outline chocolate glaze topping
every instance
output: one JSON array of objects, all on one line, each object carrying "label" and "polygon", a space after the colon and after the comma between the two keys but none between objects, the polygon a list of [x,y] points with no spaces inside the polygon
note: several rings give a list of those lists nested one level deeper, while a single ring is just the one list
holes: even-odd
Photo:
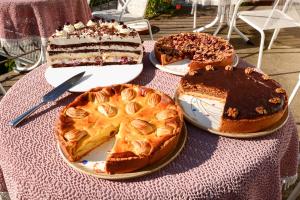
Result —
[{"label": "chocolate glaze topping", "polygon": [[[231,71],[227,70],[223,67],[212,67],[215,69],[209,71],[204,68],[183,77],[181,81],[181,86],[184,91],[187,92],[207,91],[208,96],[214,94],[215,97],[224,98],[225,93],[226,102],[223,114],[223,118],[234,119],[252,119],[266,115],[269,115],[284,109],[287,104],[287,96],[284,90],[280,93],[279,93],[277,88],[281,88],[280,84],[271,79],[264,79],[263,74],[250,70],[250,73],[245,73],[245,68],[235,68]],[[228,113],[228,109],[232,111],[235,107],[238,112],[237,116],[235,117]],[[279,99],[279,103],[270,102],[272,98]]]}]

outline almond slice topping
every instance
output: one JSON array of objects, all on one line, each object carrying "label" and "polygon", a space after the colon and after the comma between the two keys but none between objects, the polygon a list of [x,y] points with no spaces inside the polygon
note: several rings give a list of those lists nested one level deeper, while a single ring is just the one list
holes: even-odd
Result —
[{"label": "almond slice topping", "polygon": [[109,100],[109,96],[102,91],[98,92],[95,93],[95,98],[98,103],[102,103],[110,101]]},{"label": "almond slice topping", "polygon": [[78,141],[82,138],[87,135],[87,132],[83,130],[78,130],[74,129],[70,131],[69,131],[64,134],[64,138],[69,141],[72,142]]},{"label": "almond slice topping", "polygon": [[133,150],[136,155],[149,155],[151,151],[151,146],[149,142],[147,141],[141,140],[131,141],[133,148]]},{"label": "almond slice topping", "polygon": [[136,119],[131,121],[131,125],[139,131],[142,135],[146,135],[151,134],[154,130],[154,129],[151,124],[143,120],[139,119]]},{"label": "almond slice topping", "polygon": [[172,135],[174,129],[172,128],[174,127],[168,126],[164,126],[166,127],[161,127],[157,128],[156,133],[157,136],[160,137],[171,135]]},{"label": "almond slice topping", "polygon": [[148,101],[148,105],[153,106],[151,107],[155,107],[161,100],[161,96],[159,94],[153,93],[152,93],[149,98]]},{"label": "almond slice topping", "polygon": [[156,114],[156,118],[159,120],[164,120],[175,117],[176,115],[177,117],[177,111],[173,110],[172,110],[166,109],[168,110],[164,110]]},{"label": "almond slice topping", "polygon": [[134,102],[131,102],[127,104],[125,108],[126,112],[129,114],[133,114],[137,112],[140,108],[140,105],[138,103]]},{"label": "almond slice topping", "polygon": [[108,104],[104,104],[99,106],[98,107],[98,111],[107,117],[112,117],[116,115],[118,110],[116,110],[118,109]]},{"label": "almond slice topping", "polygon": [[122,90],[121,94],[123,102],[124,101],[129,101],[134,99],[136,95],[134,90],[130,88],[125,88],[127,89]]},{"label": "almond slice topping", "polygon": [[72,118],[81,119],[87,116],[88,116],[88,112],[87,112],[84,110],[79,108],[69,107],[66,111],[66,115]]}]

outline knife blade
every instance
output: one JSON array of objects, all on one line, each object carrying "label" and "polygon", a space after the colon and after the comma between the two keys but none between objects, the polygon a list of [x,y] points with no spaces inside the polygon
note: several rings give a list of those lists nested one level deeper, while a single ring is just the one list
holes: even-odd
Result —
[{"label": "knife blade", "polygon": [[22,121],[27,117],[30,115],[40,107],[45,104],[49,102],[54,101],[66,91],[68,90],[75,85],[81,79],[85,72],[81,72],[81,73],[75,75],[59,85],[43,96],[42,101],[38,104],[34,106],[19,116],[13,120],[9,122],[9,125],[15,127]]}]

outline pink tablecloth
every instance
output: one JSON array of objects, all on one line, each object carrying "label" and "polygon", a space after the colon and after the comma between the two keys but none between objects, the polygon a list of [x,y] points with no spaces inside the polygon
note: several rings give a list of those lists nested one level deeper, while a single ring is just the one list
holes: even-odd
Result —
[{"label": "pink tablecloth", "polygon": [[[295,176],[297,165],[298,141],[295,124],[291,115],[285,126],[273,134],[265,137],[253,139],[231,139],[210,134],[187,123],[188,140],[182,153],[171,163],[159,171],[147,176],[125,181],[107,181],[79,173],[68,166],[59,155],[54,134],[54,126],[59,110],[78,95],[67,93],[55,103],[51,103],[43,107],[30,117],[18,128],[8,127],[8,121],[15,117],[37,102],[43,94],[51,89],[50,85],[46,83],[44,76],[46,65],[42,66],[28,74],[13,86],[2,100],[0,106],[0,190],[9,192],[11,199],[188,199],[227,199],[270,200],[281,199],[281,177]],[[133,83],[143,84],[161,90],[173,96],[180,77],[160,71],[151,65],[147,53],[144,60],[144,69],[142,73]],[[152,51],[153,42],[145,42],[146,52]],[[239,66],[247,64],[243,61]]]},{"label": "pink tablecloth", "polygon": [[83,21],[85,23],[91,16],[91,12],[86,0],[0,0],[0,46],[8,46],[17,41],[23,44],[32,41],[38,41],[42,38],[47,38],[60,26],[64,25],[66,22],[73,23],[77,20]]}]

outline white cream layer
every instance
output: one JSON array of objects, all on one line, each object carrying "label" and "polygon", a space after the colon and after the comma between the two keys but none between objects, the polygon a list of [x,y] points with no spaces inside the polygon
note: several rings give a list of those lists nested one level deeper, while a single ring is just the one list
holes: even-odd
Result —
[{"label": "white cream layer", "polygon": [[72,36],[69,38],[63,36],[61,37],[50,37],[49,39],[49,43],[55,45],[68,45],[86,43],[90,43],[109,42],[125,42],[136,43],[140,44],[141,43],[141,39],[138,35],[134,36],[128,36],[124,37],[115,35],[104,35],[100,37],[98,36],[92,36],[94,37],[88,36],[84,36],[78,37]]}]

